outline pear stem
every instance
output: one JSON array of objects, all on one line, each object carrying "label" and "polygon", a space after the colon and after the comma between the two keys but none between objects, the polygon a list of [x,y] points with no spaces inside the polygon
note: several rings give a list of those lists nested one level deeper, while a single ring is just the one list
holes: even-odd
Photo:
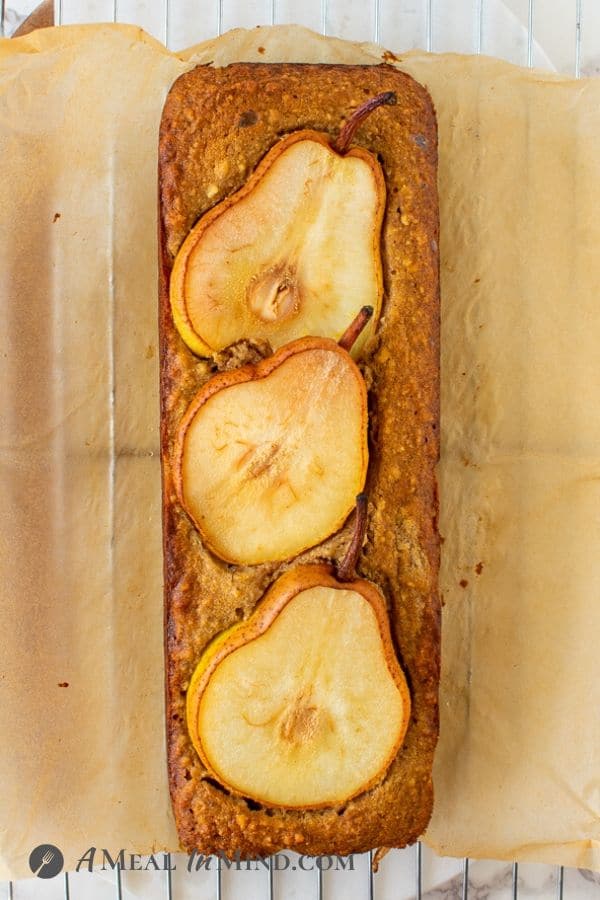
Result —
[{"label": "pear stem", "polygon": [[356,566],[359,554],[363,543],[367,524],[368,498],[365,493],[359,493],[356,498],[356,511],[354,529],[351,540],[343,559],[337,567],[336,575],[338,580],[344,582],[353,581],[356,577]]},{"label": "pear stem", "polygon": [[349,117],[343,126],[336,140],[332,145],[334,150],[338,153],[342,155],[347,152],[357,130],[361,124],[374,110],[383,105],[394,105],[397,101],[396,95],[393,91],[389,91],[378,94],[366,101],[358,107]]},{"label": "pear stem", "polygon": [[375,309],[371,306],[363,306],[355,318],[347,328],[338,342],[338,345],[349,352],[363,330],[371,318]]}]

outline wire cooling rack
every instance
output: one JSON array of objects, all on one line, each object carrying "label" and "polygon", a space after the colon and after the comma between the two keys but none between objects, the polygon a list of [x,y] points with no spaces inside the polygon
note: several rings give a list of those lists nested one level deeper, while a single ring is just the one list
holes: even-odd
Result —
[{"label": "wire cooling rack", "polygon": [[[209,879],[202,883],[202,894],[186,892],[186,897],[210,897],[214,900],[247,900],[250,895],[261,900],[287,900],[292,897],[309,897],[313,900],[329,900],[330,892],[326,889],[323,871],[315,865],[311,874],[312,885],[304,885],[303,893],[285,893],[289,889],[289,878],[285,886],[279,882],[278,875],[269,859],[267,869],[255,878],[250,891],[232,891],[231,881],[226,887],[221,868],[215,868]],[[423,889],[422,845],[418,842],[412,849],[414,863],[411,867],[414,880],[411,897],[415,900],[430,897],[448,898],[448,900],[492,900],[497,896],[493,888],[473,884],[470,875],[470,859],[462,860],[462,875],[428,892]],[[504,899],[519,900],[534,896],[555,900],[572,896],[564,891],[565,871],[562,867],[555,867],[551,877],[546,879],[540,890],[523,891],[520,886],[522,881],[518,863],[513,863],[508,877],[498,889]],[[368,854],[369,865],[354,873],[350,890],[346,881],[345,892],[335,891],[335,898],[343,897],[348,900],[376,900],[400,896],[400,893],[381,892],[370,866],[373,854]],[[58,877],[53,884],[52,900],[88,900],[96,895],[88,880],[85,886],[81,876],[64,873],[60,886]],[[170,870],[173,857],[169,854],[164,854],[169,867],[164,873],[153,875],[152,898],[158,900],[181,900]],[[110,881],[103,881],[103,890],[98,897],[124,900],[132,895],[127,892],[126,883],[132,877],[117,864]],[[42,885],[30,882],[8,883],[8,900],[21,900],[20,886],[25,884],[29,887],[26,896],[36,898],[50,895],[42,893]],[[590,883],[589,893],[576,892],[575,897],[590,898],[600,896],[600,888]],[[137,889],[133,896],[146,897],[147,892]],[[401,896],[408,897],[405,884]],[[91,877],[84,873],[83,879]]]},{"label": "wire cooling rack", "polygon": [[[419,46],[431,51],[487,52],[530,67],[537,65],[551,66],[576,77],[600,71],[600,0],[587,0],[586,11],[595,26],[583,57],[584,0],[505,0],[510,21],[520,14],[523,23],[522,32],[509,53],[498,51],[497,17],[490,23],[493,7],[504,6],[499,0],[370,0],[370,6],[360,0],[347,0],[347,8],[360,8],[360,33],[351,33],[347,12],[340,15],[340,0],[317,0],[318,6],[308,0],[292,0],[266,0],[262,3],[238,3],[238,9],[245,9],[244,21],[232,20],[231,9],[236,0],[219,0],[195,12],[203,17],[206,31],[193,30],[187,39],[176,22],[190,16],[195,5],[187,0],[153,0],[149,3],[121,0],[55,0],[55,24],[78,21],[135,22],[148,30],[169,47],[178,49],[237,25],[292,23],[302,17],[302,22],[324,34],[380,42],[397,51]],[[430,853],[419,843],[409,850],[400,851],[404,865],[412,871],[414,900],[430,896],[464,900],[496,897],[472,881],[469,858],[462,859],[462,871],[432,892],[424,891],[424,853]],[[382,895],[371,867],[373,856],[371,851],[353,876],[351,889],[340,895],[351,900],[378,900]],[[600,897],[600,883],[588,880],[589,893],[565,891],[565,868],[545,867],[551,875],[534,894],[559,900],[566,896]],[[266,900],[302,896],[294,890],[284,894],[272,859],[253,887],[252,894]],[[562,17],[560,59],[554,62],[537,41],[538,29],[546,33],[553,17]],[[174,857],[165,854],[166,872],[154,876],[152,897],[179,900],[171,868]],[[79,875],[63,874],[61,886],[55,878],[51,897],[71,900],[92,895],[82,887]],[[511,865],[502,884],[502,897],[517,900],[534,895],[524,891],[518,862]],[[101,896],[125,900],[127,874],[118,862]],[[312,885],[305,885],[301,895],[321,900],[330,898],[322,868],[315,864],[311,875]],[[224,882],[222,868],[217,866],[202,887],[215,900],[225,900],[232,895]],[[465,34],[449,37],[445,24],[458,16]],[[50,897],[41,884],[28,883],[27,897]],[[6,884],[8,900],[20,900],[21,882]],[[397,32],[409,38],[399,42],[389,39],[387,23],[393,20]],[[18,0],[11,4],[0,0],[2,34],[5,26],[6,5],[19,7]],[[135,896],[148,896],[136,890]],[[248,897],[247,891],[235,896]],[[580,878],[579,887],[587,884]]]}]

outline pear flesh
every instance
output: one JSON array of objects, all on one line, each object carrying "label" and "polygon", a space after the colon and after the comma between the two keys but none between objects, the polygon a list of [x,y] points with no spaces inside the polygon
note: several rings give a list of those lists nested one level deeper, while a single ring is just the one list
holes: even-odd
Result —
[{"label": "pear flesh", "polygon": [[324,540],[342,526],[364,484],[368,460],[366,389],[361,374],[349,355],[332,342],[304,340],[308,348],[294,353],[294,344],[278,353],[285,354],[281,362],[276,355],[258,365],[269,367],[264,377],[238,376],[235,372],[216,377],[238,379],[212,394],[184,422],[180,451],[181,493],[183,503],[210,548],[221,558],[244,566],[287,559]]},{"label": "pear flesh", "polygon": [[224,656],[212,673],[196,707],[197,721],[190,723],[192,732],[198,735],[203,757],[219,781],[240,793],[268,805],[303,808],[339,804],[361,792],[383,776],[404,738],[410,703],[403,676],[394,656],[389,635],[384,636],[373,606],[361,592],[348,588],[317,585],[296,593],[263,633]]},{"label": "pear flesh", "polygon": [[386,195],[380,164],[368,151],[356,148],[341,157],[319,133],[300,132],[285,139],[269,152],[245,187],[205,215],[189,235],[178,254],[171,278],[171,298],[175,321],[183,338],[195,352],[207,356],[243,338],[267,339],[274,349],[303,335],[326,336],[337,339],[362,306],[374,306],[375,315],[353,350],[355,357],[374,329],[381,305],[382,285],[380,231]]}]

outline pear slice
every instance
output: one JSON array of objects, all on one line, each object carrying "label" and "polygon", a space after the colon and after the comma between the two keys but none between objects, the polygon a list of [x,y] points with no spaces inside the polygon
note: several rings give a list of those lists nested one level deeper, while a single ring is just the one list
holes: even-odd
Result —
[{"label": "pear slice", "polygon": [[410,715],[410,694],[393,648],[384,598],[374,584],[359,579],[346,583],[339,580],[329,565],[311,565],[292,568],[277,580],[258,605],[250,619],[231,628],[208,646],[194,673],[186,697],[187,726],[196,751],[213,776],[228,789],[268,806],[312,808],[342,804],[381,781],[403,742]]},{"label": "pear slice", "polygon": [[383,294],[380,234],[386,199],[385,179],[376,156],[362,148],[348,149],[355,131],[367,115],[380,104],[395,102],[395,94],[387,92],[369,100],[352,114],[334,143],[327,134],[306,130],[287,135],[267,153],[244,186],[204,215],[185,239],[175,261],[170,280],[170,298],[175,324],[184,340],[197,355],[209,356],[243,338],[268,340],[274,349],[304,335],[327,336],[337,340],[348,322],[364,304],[375,308],[373,320],[353,349],[356,357],[377,323]]},{"label": "pear slice", "polygon": [[[176,451],[175,478],[178,497],[213,553],[227,561],[245,566],[288,559],[317,544],[339,529],[353,508],[356,494],[364,485],[368,463],[366,386],[359,370],[346,349],[357,335],[354,322],[342,339],[343,347],[328,338],[303,338],[290,343],[262,362],[216,375],[195,396],[180,426]],[[355,321],[370,318],[364,310]]]}]

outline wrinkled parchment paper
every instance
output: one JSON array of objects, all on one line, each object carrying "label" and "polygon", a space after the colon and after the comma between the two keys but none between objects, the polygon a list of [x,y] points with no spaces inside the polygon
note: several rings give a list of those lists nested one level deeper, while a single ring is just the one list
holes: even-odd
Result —
[{"label": "wrinkled parchment paper", "polygon": [[[0,542],[2,563],[2,628],[0,634],[0,877],[29,875],[28,854],[38,842],[55,842],[64,851],[67,868],[90,846],[141,851],[178,847],[168,801],[163,730],[163,683],[156,320],[156,143],[163,99],[174,78],[198,61],[222,64],[235,60],[376,62],[382,52],[372,45],[352,45],[289,27],[236,32],[176,56],[131,26],[50,29],[0,46],[0,242],[3,313]],[[571,81],[486,58],[410,53],[398,64],[428,86],[437,108],[440,131],[443,321],[443,452],[440,474],[442,504],[444,627],[441,737],[435,766],[436,806],[427,841],[440,853],[600,867],[600,386],[600,80]]]}]

